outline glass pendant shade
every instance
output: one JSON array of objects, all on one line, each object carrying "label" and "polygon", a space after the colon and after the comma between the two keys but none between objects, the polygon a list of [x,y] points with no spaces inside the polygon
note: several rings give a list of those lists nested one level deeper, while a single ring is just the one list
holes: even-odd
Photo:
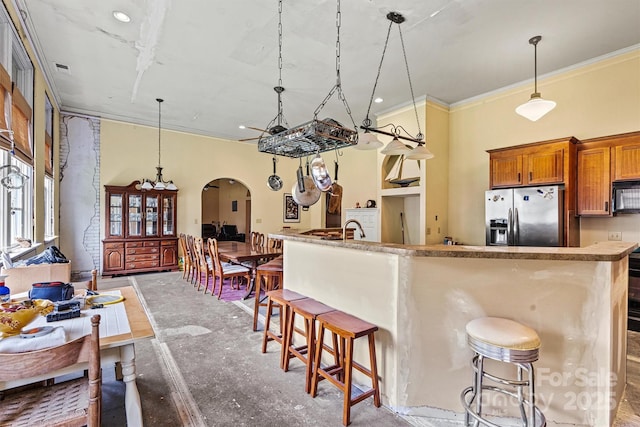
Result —
[{"label": "glass pendant shade", "polygon": [[533,93],[530,100],[516,108],[516,113],[532,121],[536,121],[542,117],[555,108],[556,104],[554,101],[546,100],[540,97],[540,93]]},{"label": "glass pendant shade", "polygon": [[166,187],[167,190],[176,190],[178,189],[173,182],[174,181],[169,181],[168,185]]},{"label": "glass pendant shade", "polygon": [[154,187],[155,190],[164,190],[166,188],[165,184],[161,181],[158,182],[157,181]]},{"label": "glass pendant shade", "polygon": [[537,89],[537,45],[543,37],[539,35],[529,39],[529,44],[534,45],[534,93],[532,93],[530,100],[516,108],[514,112],[532,121],[536,121],[555,108],[556,103],[553,101],[543,99]]},{"label": "glass pendant shade", "polygon": [[145,179],[143,185],[142,183],[141,189],[146,190],[150,190],[154,187],[148,179]]},{"label": "glass pendant shade", "polygon": [[383,146],[383,144],[373,132],[366,131],[361,135],[359,136],[358,143],[353,147],[360,150],[372,150],[377,149]]},{"label": "glass pendant shade", "polygon": [[430,159],[434,157],[434,154],[429,151],[426,147],[425,144],[420,144],[415,148],[407,155],[406,156],[407,159],[416,160],[423,160]]},{"label": "glass pendant shade", "polygon": [[381,150],[381,154],[390,155],[406,155],[410,153],[411,149],[404,144],[395,136],[392,141],[387,144],[383,150]]}]

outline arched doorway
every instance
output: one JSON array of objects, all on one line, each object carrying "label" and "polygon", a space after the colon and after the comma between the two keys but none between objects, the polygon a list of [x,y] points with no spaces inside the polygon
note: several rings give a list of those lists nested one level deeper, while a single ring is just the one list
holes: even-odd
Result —
[{"label": "arched doorway", "polygon": [[251,195],[249,189],[241,182],[233,178],[219,178],[206,183],[202,190],[202,210],[201,214],[202,238],[216,237],[220,240],[228,240],[245,241],[251,232]]}]

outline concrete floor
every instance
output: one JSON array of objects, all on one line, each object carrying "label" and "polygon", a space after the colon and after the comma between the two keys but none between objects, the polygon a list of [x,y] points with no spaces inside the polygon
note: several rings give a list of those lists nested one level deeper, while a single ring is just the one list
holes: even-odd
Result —
[{"label": "concrete floor", "polygon": [[[148,274],[109,279],[99,279],[98,289],[134,285],[140,290],[157,337],[136,344],[137,384],[141,395],[144,423],[149,426],[252,426],[259,425],[342,426],[342,395],[326,381],[320,384],[318,395],[315,399],[304,393],[304,370],[301,362],[293,360],[289,372],[285,373],[278,367],[279,344],[270,343],[267,354],[260,353],[262,333],[251,331],[252,314],[246,303],[226,303],[208,295],[204,296],[182,279],[182,272]],[[422,417],[402,417],[383,407],[375,408],[370,398],[352,407],[351,426],[404,426],[443,427],[463,425],[462,420],[448,421]],[[614,427],[640,426],[640,333],[630,332],[627,387]],[[103,427],[120,427],[126,424],[122,383],[115,380],[112,370],[103,370]]]}]

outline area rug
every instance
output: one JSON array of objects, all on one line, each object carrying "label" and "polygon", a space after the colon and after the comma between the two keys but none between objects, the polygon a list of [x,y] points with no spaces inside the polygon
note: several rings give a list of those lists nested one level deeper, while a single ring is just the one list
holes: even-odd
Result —
[{"label": "area rug", "polygon": [[[244,285],[240,285],[238,289],[235,288],[237,287],[234,283],[234,287],[231,286],[231,278],[224,280],[224,284],[222,288],[220,299],[226,302],[238,301],[243,299],[247,292]],[[211,292],[213,281],[215,279],[210,279],[208,283],[206,292],[210,294]],[[216,281],[216,295],[213,296],[217,298],[217,294],[219,291],[219,283],[220,282]]]}]

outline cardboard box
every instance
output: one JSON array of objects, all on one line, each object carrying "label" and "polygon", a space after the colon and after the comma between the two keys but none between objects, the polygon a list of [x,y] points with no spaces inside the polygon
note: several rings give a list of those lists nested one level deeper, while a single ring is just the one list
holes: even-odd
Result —
[{"label": "cardboard box", "polygon": [[20,266],[6,270],[2,267],[1,274],[8,275],[5,280],[5,285],[10,288],[11,294],[23,293],[30,290],[33,283],[41,282],[60,281],[67,283],[70,282],[71,268],[71,263],[36,264],[27,266]]}]

